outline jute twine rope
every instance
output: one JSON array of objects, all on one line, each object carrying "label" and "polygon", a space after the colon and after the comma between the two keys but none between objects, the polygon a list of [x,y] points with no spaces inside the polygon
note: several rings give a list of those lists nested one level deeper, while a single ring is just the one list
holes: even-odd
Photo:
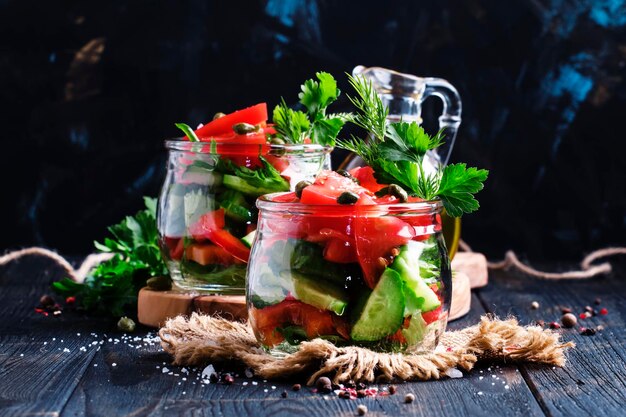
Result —
[{"label": "jute twine rope", "polygon": [[[546,279],[585,279],[594,277],[601,274],[607,274],[612,271],[612,267],[610,263],[606,262],[596,265],[592,265],[596,260],[617,255],[626,255],[626,247],[610,247],[608,248],[600,249],[593,252],[586,256],[581,263],[581,270],[568,271],[560,273],[540,271],[529,266],[521,262],[512,250],[506,251],[504,260],[497,262],[488,262],[488,268],[494,270],[507,269],[512,267],[526,274],[537,278]],[[472,248],[464,241],[460,239],[459,246],[464,252],[473,252]]]},{"label": "jute twine rope", "polygon": [[112,253],[101,253],[91,254],[87,256],[78,269],[76,269],[63,257],[57,253],[48,249],[40,247],[30,247],[8,253],[0,257],[0,266],[7,264],[11,262],[27,256],[38,255],[53,260],[58,266],[64,270],[68,277],[78,283],[82,283],[90,270],[99,264],[113,257]]},{"label": "jute twine rope", "polygon": [[212,362],[239,362],[251,368],[257,376],[267,379],[284,379],[306,375],[310,386],[320,375],[329,375],[335,384],[350,380],[368,382],[374,382],[380,376],[389,381],[396,377],[404,381],[440,379],[448,369],[457,367],[469,372],[478,361],[499,362],[529,362],[560,366],[565,364],[565,349],[575,346],[573,342],[562,343],[558,333],[536,326],[521,327],[515,319],[502,320],[489,316],[482,317],[479,324],[459,331],[446,332],[442,335],[438,349],[434,353],[418,354],[382,353],[354,346],[340,347],[321,339],[303,342],[295,353],[278,358],[261,349],[249,326],[244,323],[194,313],[188,318],[180,316],[169,320],[159,332],[162,348],[173,356],[175,365],[196,366]]}]

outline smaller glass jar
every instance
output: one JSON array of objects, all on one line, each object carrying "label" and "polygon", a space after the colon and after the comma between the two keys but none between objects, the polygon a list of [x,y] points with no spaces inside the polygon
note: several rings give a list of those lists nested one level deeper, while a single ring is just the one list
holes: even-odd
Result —
[{"label": "smaller glass jar", "polygon": [[169,152],[166,176],[159,199],[157,220],[162,256],[174,282],[179,288],[225,294],[244,294],[246,268],[257,220],[256,198],[262,194],[293,189],[300,180],[312,180],[326,165],[331,148],[313,144],[295,145],[276,145],[262,144],[250,145],[196,142],[181,140],[167,140],[165,145]]},{"label": "smaller glass jar", "polygon": [[279,355],[293,350],[302,341],[320,337],[341,345],[358,345],[381,351],[433,351],[446,326],[451,294],[451,273],[449,259],[441,229],[441,201],[372,205],[310,205],[297,202],[290,192],[261,196],[256,203],[260,211],[257,235],[247,273],[247,299],[250,324],[259,342],[272,353]]}]

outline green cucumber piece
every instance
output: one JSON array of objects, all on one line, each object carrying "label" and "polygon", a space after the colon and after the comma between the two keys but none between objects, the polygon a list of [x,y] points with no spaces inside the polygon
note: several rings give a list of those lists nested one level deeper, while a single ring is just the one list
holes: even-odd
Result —
[{"label": "green cucumber piece", "polygon": [[256,230],[254,230],[242,238],[241,239],[244,244],[249,248],[251,248],[256,234]]},{"label": "green cucumber piece", "polygon": [[266,194],[271,193],[277,191],[274,189],[268,189],[261,187],[251,185],[251,184],[235,175],[230,175],[226,174],[223,178],[223,185],[228,188],[234,190],[244,193],[244,194],[256,197]]},{"label": "green cucumber piece", "polygon": [[294,296],[302,302],[323,310],[329,310],[340,316],[344,313],[348,303],[348,296],[341,288],[324,281],[311,278],[295,272],[291,272],[291,276],[293,281],[294,291]]},{"label": "green cucumber piece", "polygon": [[406,309],[405,316],[412,315],[420,312],[425,312],[433,310],[439,307],[441,303],[437,295],[424,280],[420,275],[420,260],[425,244],[415,241],[411,241],[406,245],[402,246],[398,255],[390,266],[390,268],[398,272],[405,285],[406,303]]},{"label": "green cucumber piece", "polygon": [[387,336],[394,334],[403,324],[403,315],[405,306],[404,287],[403,281],[398,273],[394,269],[386,268],[374,290],[369,294],[351,331],[351,338],[356,341],[377,341]]},{"label": "green cucumber piece", "polygon": [[426,322],[420,313],[411,316],[410,322],[408,327],[401,330],[402,334],[407,342],[407,346],[415,346],[421,343],[425,336],[427,332],[428,326]]}]

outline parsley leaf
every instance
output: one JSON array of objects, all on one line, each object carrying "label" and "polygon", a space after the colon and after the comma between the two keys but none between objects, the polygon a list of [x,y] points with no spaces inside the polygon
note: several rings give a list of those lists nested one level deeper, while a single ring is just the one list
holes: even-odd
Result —
[{"label": "parsley leaf", "polygon": [[302,143],[306,137],[310,127],[310,123],[306,114],[300,111],[293,110],[289,108],[283,99],[280,104],[274,108],[272,117],[277,132],[282,136],[296,143]]},{"label": "parsley leaf", "polygon": [[465,163],[449,164],[443,169],[437,194],[442,200],[448,214],[454,217],[458,217],[465,213],[470,213],[479,209],[479,203],[472,195],[483,189],[483,184],[488,176],[488,171],[471,167],[467,168]]},{"label": "parsley leaf", "polygon": [[273,122],[279,135],[288,143],[303,143],[308,137],[314,143],[333,146],[338,135],[346,122],[351,119],[351,115],[346,113],[334,114],[326,114],[327,107],[339,97],[340,93],[336,81],[331,74],[319,71],[316,75],[317,81],[313,79],[306,80],[302,86],[299,95],[300,103],[306,108],[306,113],[301,111],[293,110],[288,107],[283,99],[273,110]]},{"label": "parsley leaf", "polygon": [[76,296],[83,309],[97,313],[118,316],[123,315],[128,309],[136,304],[138,291],[145,285],[148,278],[159,275],[167,275],[167,270],[161,258],[158,243],[158,234],[156,222],[156,199],[144,198],[146,209],[139,212],[134,216],[129,216],[119,223],[108,228],[113,238],[106,238],[103,243],[94,242],[96,248],[102,252],[110,252],[115,254],[113,258],[100,264],[88,275],[83,283],[77,283],[68,278],[52,283],[53,290],[64,296]]}]

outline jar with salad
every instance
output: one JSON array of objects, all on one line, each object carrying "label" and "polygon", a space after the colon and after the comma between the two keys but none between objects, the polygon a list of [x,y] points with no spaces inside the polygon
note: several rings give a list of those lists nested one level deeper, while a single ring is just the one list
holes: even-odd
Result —
[{"label": "jar with salad", "polygon": [[[338,133],[345,121],[341,116],[326,115],[325,110],[339,95],[335,80],[328,73],[317,73],[317,81],[309,80],[303,85],[300,100],[308,111],[293,111],[282,101],[273,111],[273,123],[268,123],[267,105],[263,103],[226,115],[218,112],[212,121],[194,130],[184,124],[176,124],[186,135],[182,138],[164,142],[169,154],[166,177],[160,194],[157,217],[161,252],[174,283],[180,288],[223,294],[243,294],[245,290],[246,265],[248,261],[257,223],[256,198],[264,194],[291,190],[299,181],[313,180],[316,174],[328,166],[328,157]],[[334,126],[332,130],[322,129],[322,125]]]},{"label": "jar with salad", "polygon": [[488,173],[462,164],[451,164],[430,172],[423,170],[424,155],[442,144],[442,135],[429,136],[416,122],[389,122],[386,109],[368,81],[361,77],[352,77],[350,81],[357,94],[351,100],[359,111],[352,120],[358,126],[367,130],[366,139],[354,138],[337,142],[338,146],[354,152],[364,160],[367,166],[345,171],[323,171],[312,181],[300,181],[293,192],[274,193],[260,197],[256,204],[259,209],[258,230],[247,273],[247,299],[250,324],[260,344],[276,355],[294,350],[301,341],[324,337],[338,345],[358,345],[381,351],[433,351],[446,326],[451,294],[451,272],[447,249],[442,235],[441,212],[444,207],[453,217],[474,211],[479,207],[473,195],[481,189]]}]

